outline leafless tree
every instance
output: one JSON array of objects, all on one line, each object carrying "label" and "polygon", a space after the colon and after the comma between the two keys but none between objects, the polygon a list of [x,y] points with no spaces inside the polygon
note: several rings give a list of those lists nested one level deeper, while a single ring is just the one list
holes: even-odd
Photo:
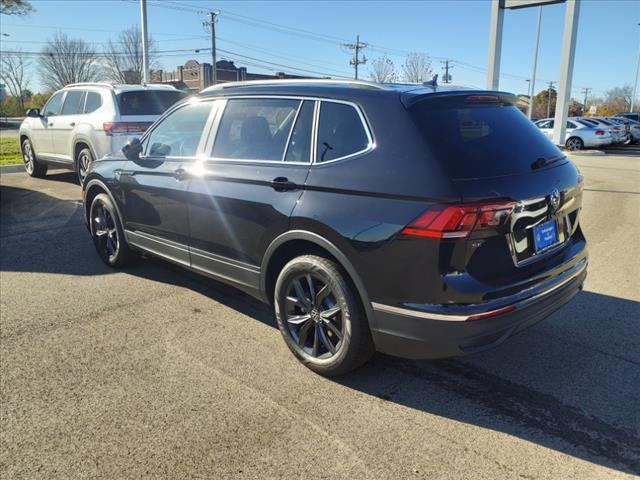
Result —
[{"label": "leafless tree", "polygon": [[0,57],[0,77],[7,86],[9,91],[19,102],[23,111],[25,108],[25,91],[28,87],[29,79],[25,72],[29,69],[30,61],[21,51],[17,49],[15,53],[5,54]]},{"label": "leafless tree", "polygon": [[14,15],[23,16],[27,15],[33,11],[33,8],[31,4],[28,0],[0,0],[0,14],[9,15]]},{"label": "leafless tree", "polygon": [[[119,83],[129,83],[138,84],[142,82],[143,76],[143,66],[142,35],[139,27],[133,26],[121,32],[115,41],[110,40],[106,49],[104,66],[108,77],[112,80]],[[149,58],[151,66],[155,61],[157,54],[153,40],[149,37]]]},{"label": "leafless tree", "polygon": [[430,80],[433,73],[429,56],[423,53],[410,53],[407,57],[402,67],[403,73],[403,79],[408,82],[415,83],[421,83]]},{"label": "leafless tree", "polygon": [[374,59],[371,63],[371,68],[370,77],[372,81],[379,83],[385,83],[397,81],[397,74],[394,63],[387,55]]},{"label": "leafless tree", "polygon": [[47,43],[42,52],[39,69],[43,85],[50,90],[57,90],[71,83],[96,81],[99,76],[100,67],[96,53],[84,40],[71,38],[65,34],[59,32]]}]

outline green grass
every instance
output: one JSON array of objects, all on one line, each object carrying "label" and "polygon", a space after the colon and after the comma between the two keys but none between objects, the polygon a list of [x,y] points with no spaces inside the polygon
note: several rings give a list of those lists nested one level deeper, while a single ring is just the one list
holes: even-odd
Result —
[{"label": "green grass", "polygon": [[16,138],[12,138],[0,137],[0,165],[8,165],[21,164],[23,161],[18,139]]}]

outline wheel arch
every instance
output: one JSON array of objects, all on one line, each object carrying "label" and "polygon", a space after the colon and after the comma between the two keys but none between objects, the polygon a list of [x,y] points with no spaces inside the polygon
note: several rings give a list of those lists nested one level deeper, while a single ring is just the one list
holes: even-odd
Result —
[{"label": "wheel arch", "polygon": [[335,245],[325,238],[313,232],[302,230],[292,230],[277,237],[268,247],[263,258],[261,266],[260,290],[264,296],[263,300],[271,304],[273,300],[273,294],[277,277],[283,266],[289,261],[299,255],[316,253],[322,255],[327,256],[336,262],[347,274],[347,279],[355,288],[370,325],[374,317],[372,305],[363,282],[355,268],[345,255]]},{"label": "wheel arch", "polygon": [[97,159],[94,149],[89,140],[82,136],[74,137],[73,144],[73,163],[75,168],[77,169],[77,164],[78,156],[81,150],[86,147],[90,150],[94,160]]},{"label": "wheel arch", "polygon": [[117,202],[105,183],[98,179],[94,178],[86,182],[83,193],[84,201],[84,216],[85,220],[89,225],[89,216],[91,204],[96,196],[101,193],[106,193],[110,198],[116,210],[121,223],[124,225],[124,220]]}]

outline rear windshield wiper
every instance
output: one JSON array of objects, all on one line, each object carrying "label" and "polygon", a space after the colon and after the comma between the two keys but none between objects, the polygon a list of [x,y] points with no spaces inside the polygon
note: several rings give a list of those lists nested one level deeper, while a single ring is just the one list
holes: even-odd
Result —
[{"label": "rear windshield wiper", "polygon": [[537,159],[531,164],[531,168],[535,170],[549,165],[554,163],[562,159],[566,158],[563,154],[558,156],[547,159],[543,157],[541,157]]}]

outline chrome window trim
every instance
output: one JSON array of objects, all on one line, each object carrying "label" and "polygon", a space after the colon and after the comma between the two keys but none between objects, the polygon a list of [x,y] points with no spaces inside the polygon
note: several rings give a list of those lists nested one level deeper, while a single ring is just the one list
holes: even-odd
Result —
[{"label": "chrome window trim", "polygon": [[[265,94],[245,95],[232,95],[208,98],[208,100],[223,102],[219,108],[219,116],[213,124],[203,155],[203,161],[226,163],[251,163],[281,165],[315,165],[322,166],[345,160],[368,153],[376,148],[375,138],[365,114],[357,103],[345,100],[326,98],[316,96]],[[233,159],[215,157],[211,156],[222,117],[228,101],[234,99],[286,99],[303,101],[307,100],[315,102],[314,119],[312,130],[312,149],[310,162],[285,162],[281,160]],[[316,164],[317,136],[319,122],[320,102],[327,102],[345,104],[355,109],[358,114],[368,139],[367,148],[352,154]]]},{"label": "chrome window trim", "polygon": [[[352,102],[331,99],[329,100],[321,99],[319,103],[317,123],[316,126],[316,151],[314,161],[314,165],[324,165],[348,159],[357,156],[365,154],[369,152],[375,148],[375,144],[366,119],[358,105]],[[323,162],[317,162],[317,133],[319,130],[319,125],[322,103],[335,103],[344,104],[349,106],[356,110],[368,140],[367,146],[362,150],[340,157]]]}]

